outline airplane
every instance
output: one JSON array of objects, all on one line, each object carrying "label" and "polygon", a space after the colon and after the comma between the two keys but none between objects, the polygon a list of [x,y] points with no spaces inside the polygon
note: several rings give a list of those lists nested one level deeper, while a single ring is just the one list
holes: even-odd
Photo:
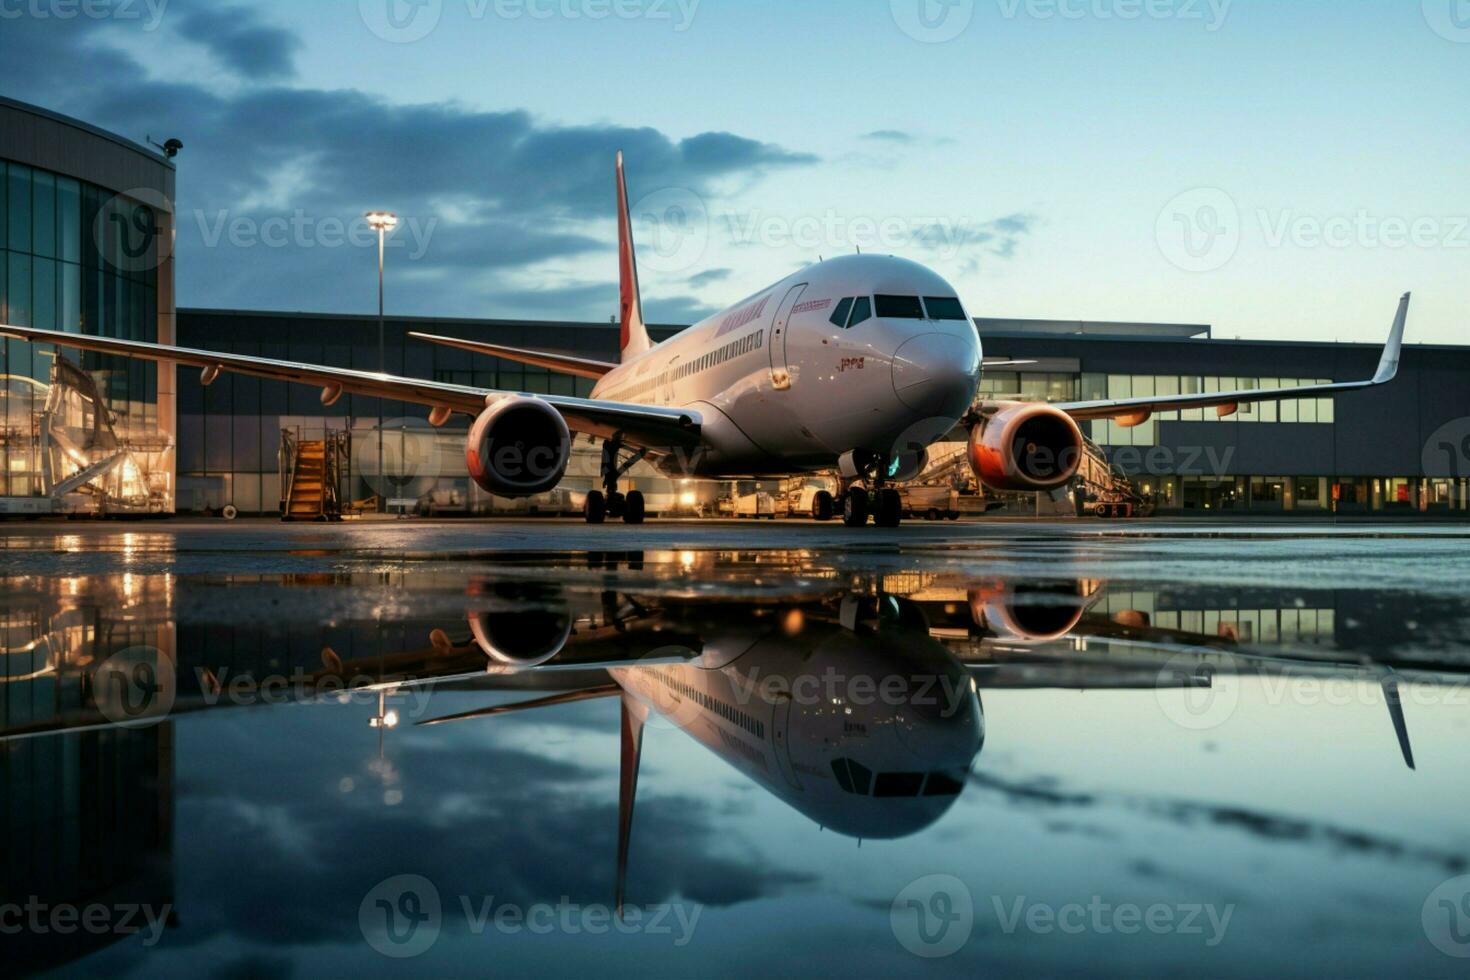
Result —
[{"label": "airplane", "polygon": [[983,367],[1015,366],[1013,361],[985,362],[977,330],[953,286],[919,263],[891,256],[857,254],[817,262],[654,345],[644,320],[622,152],[616,158],[620,295],[620,361],[615,363],[427,334],[412,334],[418,339],[596,380],[591,397],[517,393],[372,372],[1,324],[0,336],[197,367],[206,386],[223,371],[319,386],[324,407],[348,393],[420,404],[436,428],[458,413],[473,418],[464,448],[469,477],[490,494],[513,498],[531,497],[555,488],[566,473],[574,434],[603,440],[599,490],[589,491],[584,506],[585,521],[599,525],[611,517],[642,524],[646,505],[641,491],[619,492],[619,482],[636,463],[646,459],[669,477],[731,480],[837,472],[839,491],[817,493],[812,516],[829,521],[839,512],[846,526],[899,526],[903,504],[895,486],[922,472],[930,446],[962,424],[969,430],[967,455],[978,480],[994,490],[1048,492],[1071,483],[1085,455],[1080,421],[1111,419],[1123,426],[1143,425],[1155,412],[1214,407],[1222,418],[1251,403],[1321,397],[1387,384],[1397,373],[1410,296],[1403,295],[1377,370],[1368,380],[1280,388],[1051,403],[975,399]]}]

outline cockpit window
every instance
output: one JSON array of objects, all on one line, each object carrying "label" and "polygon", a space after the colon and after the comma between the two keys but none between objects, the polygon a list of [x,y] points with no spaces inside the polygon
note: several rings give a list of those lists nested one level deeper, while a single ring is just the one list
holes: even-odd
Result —
[{"label": "cockpit window", "polygon": [[871,318],[872,312],[871,300],[864,296],[856,299],[853,306],[851,316],[847,324],[849,329],[858,325]]},{"label": "cockpit window", "polygon": [[924,779],[924,772],[889,772],[878,774],[873,795],[877,797],[915,797],[919,795]]},{"label": "cockpit window", "polygon": [[838,784],[846,792],[858,795],[886,798],[943,797],[960,795],[967,775],[966,770],[936,770],[928,772],[883,772],[876,775],[856,761],[848,758],[833,759],[831,765]]},{"label": "cockpit window", "polygon": [[964,786],[964,775],[963,771],[956,773],[941,771],[931,771],[923,790],[923,796],[958,796]]},{"label": "cockpit window", "polygon": [[966,319],[962,306],[957,298],[949,297],[924,297],[924,304],[930,319],[937,320],[958,320],[962,321]]},{"label": "cockpit window", "polygon": [[839,758],[832,761],[832,767],[836,778],[840,786],[844,791],[860,795],[868,795],[870,791],[872,782],[872,774],[870,770],[855,761],[845,758]]},{"label": "cockpit window", "polygon": [[898,319],[924,319],[924,311],[917,296],[906,296],[878,295],[874,297],[876,305],[876,314],[879,318]]},{"label": "cockpit window", "polygon": [[830,319],[830,322],[837,327],[842,328],[846,326],[848,316],[853,303],[853,298],[844,298],[837,305],[835,310]]}]

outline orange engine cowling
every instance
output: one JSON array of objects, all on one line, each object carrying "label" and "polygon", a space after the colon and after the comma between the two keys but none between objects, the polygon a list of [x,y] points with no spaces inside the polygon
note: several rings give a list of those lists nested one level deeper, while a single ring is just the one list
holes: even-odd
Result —
[{"label": "orange engine cowling", "polygon": [[540,399],[518,396],[499,400],[482,412],[471,427],[466,445],[466,459],[469,475],[483,489],[490,493],[507,497],[525,497],[547,492],[556,487],[565,473],[570,458],[571,438],[567,424],[557,409]]},{"label": "orange engine cowling", "polygon": [[1081,464],[1084,440],[1077,423],[1064,412],[1044,404],[1003,403],[999,409],[972,428],[968,448],[969,459],[976,477],[991,489],[1006,491],[1049,491],[1065,485],[1072,480]]}]

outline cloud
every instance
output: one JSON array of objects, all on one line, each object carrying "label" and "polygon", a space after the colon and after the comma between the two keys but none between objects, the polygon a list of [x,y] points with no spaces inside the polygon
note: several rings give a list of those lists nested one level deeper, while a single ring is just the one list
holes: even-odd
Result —
[{"label": "cloud", "polygon": [[725,267],[707,269],[692,276],[686,281],[691,288],[697,289],[728,280],[734,273],[733,269]]},{"label": "cloud", "polygon": [[301,40],[286,30],[260,22],[255,11],[239,6],[217,7],[198,7],[185,11],[178,22],[178,33],[185,38],[202,45],[221,62],[247,79],[270,79],[291,77],[295,74],[294,55],[302,46]]},{"label": "cloud", "polygon": [[[625,150],[633,200],[669,187],[712,198],[717,182],[814,164],[817,157],[723,130],[675,138],[650,127],[557,124],[518,109],[484,110],[453,102],[402,104],[359,91],[286,86],[278,81],[292,74],[300,39],[233,7],[219,12],[193,3],[167,20],[157,45],[179,38],[202,45],[239,76],[238,85],[221,91],[190,78],[160,80],[127,51],[115,25],[23,19],[6,23],[8,59],[0,63],[0,90],[132,138],[178,136],[187,146],[178,163],[177,265],[179,305],[366,313],[376,304],[372,242],[340,233],[369,209],[389,208],[417,226],[399,228],[388,256],[390,306],[396,311],[428,315],[531,316],[602,320],[616,310],[612,159]],[[608,289],[593,291],[574,282],[600,254],[607,270]],[[507,310],[492,304],[504,298],[531,299],[535,306]],[[560,293],[554,284],[571,282],[574,288]]]},{"label": "cloud", "polygon": [[863,134],[860,138],[866,140],[896,143],[912,143],[916,138],[911,134],[904,131],[889,129],[880,129]]}]

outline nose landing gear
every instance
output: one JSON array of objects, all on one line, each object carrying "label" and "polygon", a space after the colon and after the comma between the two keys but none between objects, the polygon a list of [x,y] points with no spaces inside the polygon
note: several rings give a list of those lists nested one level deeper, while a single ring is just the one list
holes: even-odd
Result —
[{"label": "nose landing gear", "polygon": [[[897,489],[885,486],[887,469],[887,462],[881,457],[875,457],[867,468],[865,472],[845,484],[841,497],[843,523],[849,527],[866,526],[870,515],[877,527],[894,528],[901,525],[903,513],[903,503],[901,494]],[[871,493],[864,484],[869,482],[873,488]]]}]

